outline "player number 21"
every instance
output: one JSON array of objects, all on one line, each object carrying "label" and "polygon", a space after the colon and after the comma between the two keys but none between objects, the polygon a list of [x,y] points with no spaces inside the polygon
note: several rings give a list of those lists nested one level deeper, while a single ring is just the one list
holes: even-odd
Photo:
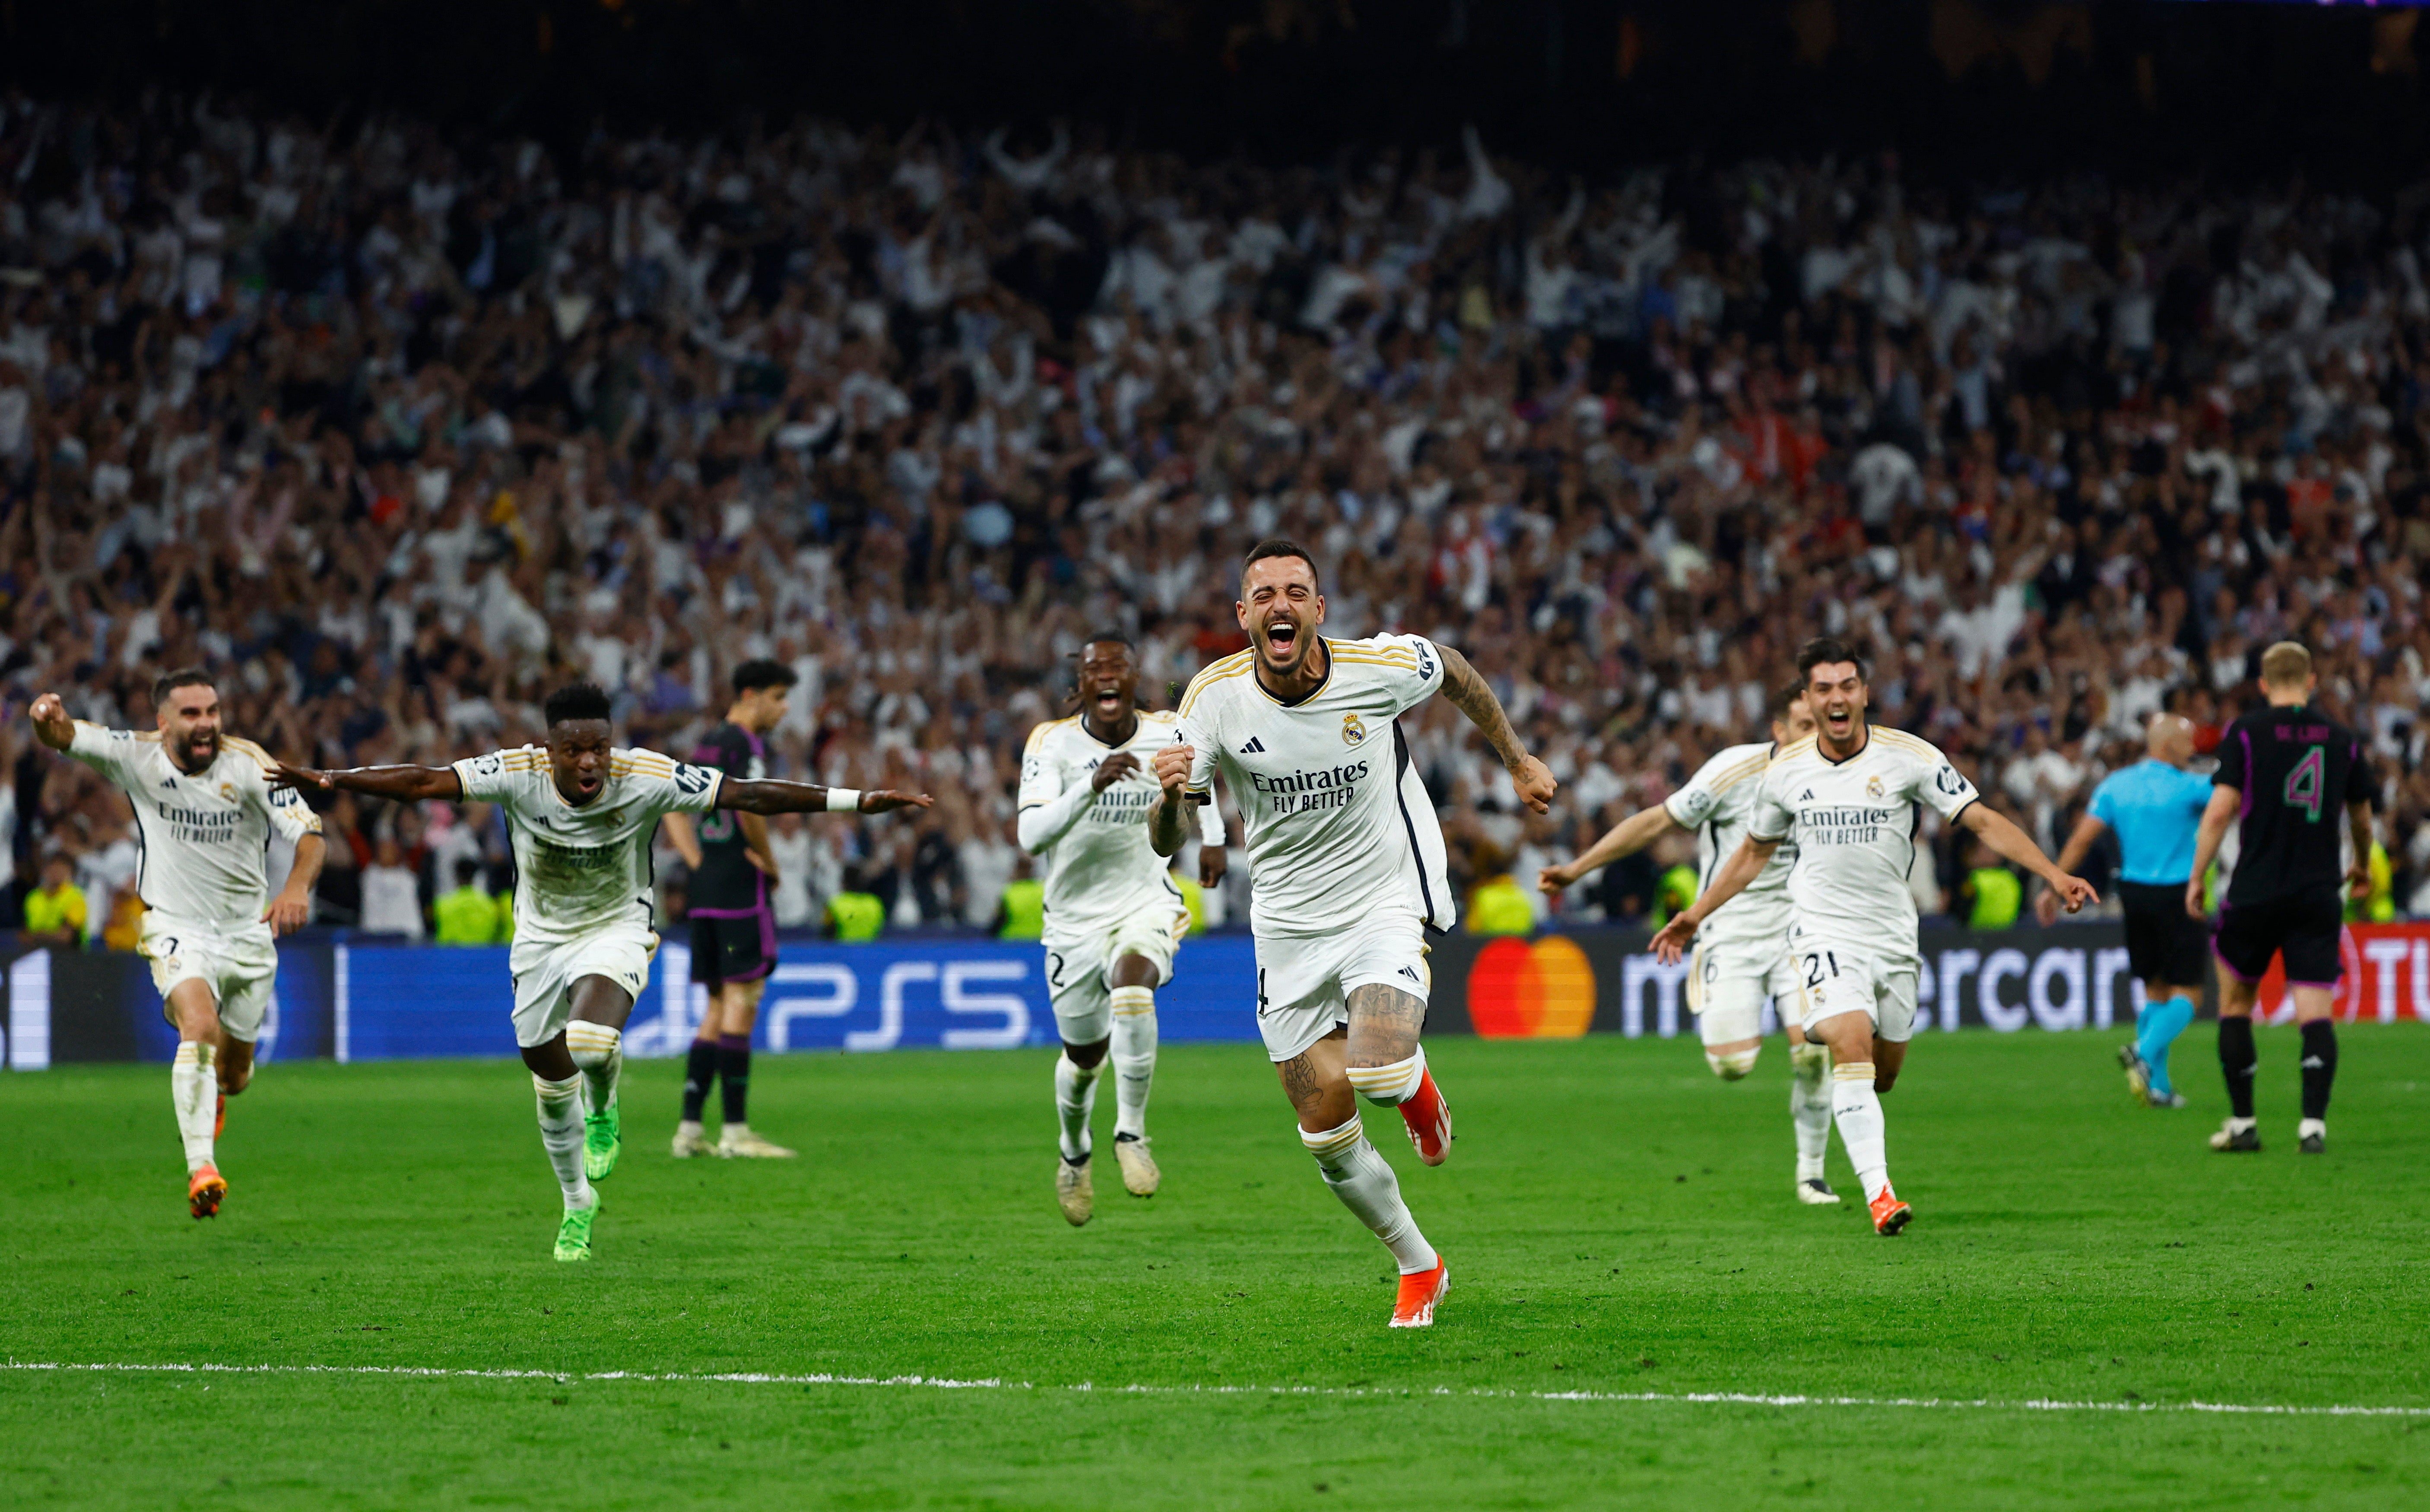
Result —
[{"label": "player number 21", "polygon": [[1806,987],[1810,989],[1820,988],[1826,975],[1835,979],[1839,972],[1835,954],[1827,951],[1820,953],[1808,953],[1802,958],[1806,971]]},{"label": "player number 21", "polygon": [[2316,745],[2309,747],[2302,759],[2289,773],[2285,782],[2284,801],[2288,807],[2305,809],[2308,822],[2319,822],[2322,809],[2324,763],[2323,747]]}]

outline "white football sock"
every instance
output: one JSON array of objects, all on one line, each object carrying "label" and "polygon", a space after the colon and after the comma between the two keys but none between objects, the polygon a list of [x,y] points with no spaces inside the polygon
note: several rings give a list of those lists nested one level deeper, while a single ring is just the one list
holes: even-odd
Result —
[{"label": "white football sock", "polygon": [[1860,1181],[1869,1203],[1890,1186],[1887,1173],[1885,1118],[1873,1085],[1875,1069],[1869,1061],[1834,1066],[1832,1076],[1832,1110],[1845,1149]]},{"label": "white football sock", "polygon": [[583,1169],[582,1075],[554,1081],[534,1073],[532,1078],[537,1099],[539,1122],[543,1145],[560,1185],[566,1207],[570,1210],[590,1206],[594,1197]]},{"label": "white football sock", "polygon": [[1299,1130],[1304,1145],[1316,1159],[1324,1181],[1341,1202],[1387,1245],[1404,1275],[1431,1271],[1440,1261],[1421,1232],[1401,1195],[1393,1171],[1371,1143],[1365,1140],[1359,1121],[1355,1112],[1350,1121],[1335,1129],[1319,1133]]},{"label": "white football sock", "polygon": [[215,1070],[216,1047],[206,1042],[181,1041],[173,1059],[172,1079],[173,1103],[190,1172],[213,1162],[217,1092]]},{"label": "white football sock", "polygon": [[1381,1105],[1395,1106],[1415,1096],[1425,1073],[1426,1066],[1423,1050],[1421,1045],[1406,1058],[1385,1066],[1347,1068],[1346,1077],[1356,1091]]},{"label": "white football sock", "polygon": [[1084,1069],[1074,1064],[1067,1054],[1058,1055],[1055,1071],[1056,1098],[1059,1122],[1058,1142],[1061,1154],[1067,1161],[1076,1163],[1090,1156],[1092,1147],[1090,1124],[1098,1078],[1103,1064]]},{"label": "white football sock", "polygon": [[565,1031],[567,1048],[586,1085],[588,1111],[596,1115],[615,1105],[622,1064],[621,1031],[611,1026],[579,1020],[569,1022]]},{"label": "white football sock", "polygon": [[1822,1044],[1809,1042],[1791,1047],[1792,1077],[1789,1100],[1797,1149],[1797,1180],[1823,1179],[1832,1116],[1832,1100],[1827,1086],[1830,1068],[1829,1049]]},{"label": "white football sock", "polygon": [[1154,989],[1142,986],[1113,989],[1109,995],[1112,1012],[1110,1057],[1115,1073],[1118,1108],[1116,1135],[1145,1138],[1144,1117],[1152,1084],[1157,1043]]}]

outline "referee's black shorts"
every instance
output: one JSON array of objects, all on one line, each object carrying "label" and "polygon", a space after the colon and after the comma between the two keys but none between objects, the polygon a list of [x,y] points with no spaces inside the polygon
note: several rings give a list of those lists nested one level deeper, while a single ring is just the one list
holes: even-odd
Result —
[{"label": "referee's black shorts", "polygon": [[2340,939],[2343,928],[2342,903],[2337,887],[2330,885],[2250,905],[2222,905],[2213,945],[2223,966],[2247,983],[2258,981],[2266,972],[2273,955],[2283,954],[2289,985],[2335,986],[2341,976]]},{"label": "referee's black shorts", "polygon": [[2184,885],[2152,885],[2122,881],[2118,884],[2131,972],[2139,980],[2201,990],[2205,980],[2205,968],[2209,940],[2205,923],[2186,912]]}]

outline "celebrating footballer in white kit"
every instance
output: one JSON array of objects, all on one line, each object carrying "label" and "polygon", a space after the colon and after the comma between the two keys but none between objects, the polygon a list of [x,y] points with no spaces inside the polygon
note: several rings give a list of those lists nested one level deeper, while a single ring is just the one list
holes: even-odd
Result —
[{"label": "celebrating footballer in white kit", "polygon": [[1819,728],[1816,736],[1782,751],[1768,766],[1746,838],[1692,905],[1657,933],[1654,949],[1664,962],[1676,962],[1706,920],[1762,874],[1780,846],[1794,839],[1798,859],[1789,877],[1789,932],[1805,1033],[1829,1047],[1833,1065],[1833,1117],[1864,1188],[1876,1232],[1895,1236],[1912,1220],[1912,1209],[1896,1196],[1888,1178],[1885,1126],[1879,1096],[1894,1085],[1914,1026],[1920,965],[1918,912],[1907,881],[1922,805],[1974,834],[1991,850],[2043,877],[2071,913],[2098,899],[2089,884],[2061,872],[2014,822],[1981,803],[1973,786],[1936,746],[1906,732],[1865,723],[1868,693],[1862,661],[1843,641],[1822,637],[1802,647],[1797,661]]},{"label": "celebrating footballer in white kit", "polygon": [[[1748,1076],[1760,1054],[1763,1006],[1774,1003],[1790,1042],[1792,1122],[1798,1153],[1793,1192],[1802,1203],[1824,1206],[1840,1201],[1823,1175],[1831,1117],[1828,1050],[1806,1039],[1798,1021],[1796,978],[1787,941],[1789,923],[1788,876],[1797,858],[1795,846],[1785,842],[1759,876],[1698,935],[1687,988],[1709,1067],[1723,1081]],[[1768,764],[1779,752],[1811,736],[1815,728],[1802,681],[1782,689],[1773,699],[1771,741],[1730,746],[1713,756],[1683,787],[1660,803],[1624,819],[1575,859],[1541,869],[1539,887],[1553,895],[1678,828],[1697,833],[1700,878],[1707,882],[1745,838]]]},{"label": "celebrating footballer in white kit", "polygon": [[1182,743],[1157,751],[1153,762],[1162,791],[1150,821],[1151,842],[1164,856],[1181,848],[1185,806],[1207,801],[1219,765],[1245,819],[1261,1035],[1327,1186],[1392,1252],[1402,1275],[1391,1327],[1428,1326],[1448,1282],[1447,1266],[1416,1227],[1390,1166],[1362,1137],[1356,1094],[1400,1110],[1423,1163],[1437,1166],[1449,1155],[1451,1120],[1418,1043],[1430,986],[1424,933],[1454,922],[1440,827],[1397,725],[1397,715],[1440,690],[1483,731],[1531,810],[1546,812],[1557,784],[1522,745],[1490,687],[1458,652],[1412,635],[1330,641],[1317,637],[1325,608],[1312,558],[1290,541],[1266,540],[1247,556],[1236,612],[1253,648],[1202,669],[1181,702]]},{"label": "celebrating footballer in white kit", "polygon": [[[224,735],[216,690],[206,672],[183,668],[156,681],[157,732],[111,730],[69,718],[57,693],[36,698],[28,712],[42,741],[90,766],[127,793],[143,851],[137,890],[146,908],[139,943],[180,1040],[172,1068],[173,1102],[187,1158],[190,1211],[195,1219],[216,1216],[228,1188],[216,1165],[215,1144],[224,1125],[225,1098],[244,1090],[252,1075],[255,1047],[272,1001],[276,967],[275,938],[308,922],[309,895],[324,856],[320,822],[295,793],[270,786],[276,764],[258,744]],[[269,897],[265,855],[274,829],[295,846],[288,882],[275,899]]]},{"label": "celebrating footballer in white kit", "polygon": [[466,758],[444,767],[391,766],[322,772],[282,766],[276,779],[285,784],[345,789],[402,801],[483,801],[497,804],[507,817],[518,869],[510,957],[515,1037],[535,1085],[543,1145],[559,1180],[565,1207],[554,1251],[558,1261],[587,1261],[598,1199],[591,1184],[613,1173],[622,1148],[618,1099],[622,1029],[648,974],[657,947],[650,846],[662,815],[724,808],[759,814],[832,811],[877,812],[932,802],[924,795],[836,789],[793,782],[737,779],[653,752],[613,747],[610,700],[598,686],[576,682],[551,694],[543,706],[548,743]]},{"label": "celebrating footballer in white kit", "polygon": [[[1177,714],[1137,709],[1138,666],[1126,638],[1109,633],[1094,636],[1080,647],[1077,678],[1081,713],[1035,726],[1024,748],[1019,791],[1018,839],[1024,850],[1045,856],[1043,943],[1050,991],[1063,1050],[1054,1070],[1060,1135],[1056,1190],[1063,1216],[1075,1226],[1088,1222],[1093,1208],[1090,1121],[1101,1070],[1110,1048],[1117,1091],[1116,1154],[1126,1189],[1140,1198],[1154,1195],[1161,1181],[1144,1126],[1157,1044],[1155,991],[1171,978],[1176,946],[1189,928],[1190,915],[1163,858],[1148,843],[1145,820],[1160,790],[1146,767],[1156,751],[1179,739]],[[1212,804],[1201,807],[1201,884],[1213,887],[1223,875],[1225,832]]]}]

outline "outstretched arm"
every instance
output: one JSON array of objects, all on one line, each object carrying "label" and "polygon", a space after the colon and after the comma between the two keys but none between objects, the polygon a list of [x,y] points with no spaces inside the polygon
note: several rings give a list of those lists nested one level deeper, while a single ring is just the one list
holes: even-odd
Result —
[{"label": "outstretched arm", "polygon": [[1677,963],[1700,924],[1760,875],[1786,837],[1763,840],[1750,835],[1718,872],[1694,903],[1675,916],[1658,932],[1652,943],[1653,952],[1666,965]]},{"label": "outstretched arm", "polygon": [[1437,645],[1445,666],[1441,693],[1479,729],[1509,773],[1517,795],[1536,813],[1546,813],[1558,786],[1541,761],[1527,753],[1489,684],[1461,653],[1452,647]]},{"label": "outstretched arm", "polygon": [[1663,804],[1657,804],[1641,810],[1616,824],[1584,853],[1570,862],[1545,867],[1540,872],[1539,888],[1549,894],[1558,892],[1593,872],[1641,850],[1671,830],[1682,827]]},{"label": "outstretched arm", "polygon": [[33,701],[27,711],[38,737],[44,744],[58,751],[66,752],[74,742],[75,722],[67,713],[62,699],[57,693],[44,693]]},{"label": "outstretched arm", "polygon": [[2064,910],[2072,915],[2087,905],[2099,903],[2096,890],[2088,883],[2055,865],[2028,835],[2008,819],[1979,801],[1962,810],[1956,822],[1981,839],[1993,852],[2039,875],[2058,897]]},{"label": "outstretched arm", "polygon": [[720,788],[715,806],[749,814],[768,815],[791,812],[845,812],[878,813],[908,807],[928,808],[934,804],[931,795],[885,789],[858,790],[773,779],[726,779]]},{"label": "outstretched arm", "polygon": [[[2071,874],[2075,872],[2107,826],[2099,819],[2088,813],[2082,817],[2065,843],[2056,864],[2059,871]],[[2039,922],[2046,927],[2055,922],[2059,906],[2057,893],[2046,889],[2036,898],[2036,911]]]},{"label": "outstretched arm", "polygon": [[326,771],[299,767],[282,761],[269,780],[272,789],[308,788],[344,790],[406,802],[434,799],[456,801],[463,796],[461,781],[454,768],[396,765]]}]

